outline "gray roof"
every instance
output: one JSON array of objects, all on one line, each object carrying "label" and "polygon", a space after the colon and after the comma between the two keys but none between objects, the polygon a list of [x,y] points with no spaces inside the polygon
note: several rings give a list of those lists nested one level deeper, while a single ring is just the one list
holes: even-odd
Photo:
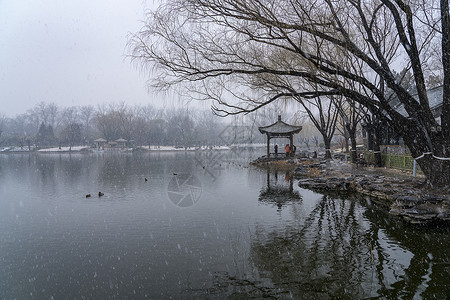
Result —
[{"label": "gray roof", "polygon": [[[443,98],[443,86],[439,86],[432,89],[427,90],[428,99],[430,108],[433,113],[436,117],[435,113],[440,106],[442,106]],[[400,104],[396,106],[393,108],[404,117],[409,117],[409,115],[406,111],[403,104]],[[418,101],[417,94],[416,94],[412,96]]]},{"label": "gray roof", "polygon": [[281,120],[281,116],[278,116],[278,121],[272,124],[267,126],[259,127],[259,131],[263,134],[268,134],[274,136],[284,136],[300,132],[302,128],[302,126],[297,126],[288,124],[282,121]]},{"label": "gray roof", "polygon": [[97,138],[99,139],[94,140],[94,142],[106,142],[106,140],[102,138]]}]

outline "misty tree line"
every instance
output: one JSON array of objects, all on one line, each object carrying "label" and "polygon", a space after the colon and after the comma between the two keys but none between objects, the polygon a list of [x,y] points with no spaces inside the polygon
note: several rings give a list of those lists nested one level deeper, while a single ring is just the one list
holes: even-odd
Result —
[{"label": "misty tree line", "polygon": [[54,103],[41,102],[25,113],[10,118],[6,117],[0,117],[0,146],[19,146],[36,145],[41,147],[56,146],[91,145],[96,138],[103,138],[110,142],[121,138],[132,141],[134,145],[157,145],[190,146],[216,145],[221,143],[219,135],[226,125],[209,111],[196,110],[187,108],[171,109],[156,108],[152,105],[140,106],[130,106],[123,103],[116,103],[94,106],[83,106],[61,107]]},{"label": "misty tree line", "polygon": [[[120,138],[130,141],[129,146],[158,145],[165,145],[186,147],[195,146],[225,145],[251,143],[265,143],[265,136],[260,134],[257,127],[268,125],[276,121],[279,113],[283,114],[283,121],[293,124],[303,126],[303,130],[295,139],[295,145],[308,149],[316,149],[324,146],[320,125],[307,119],[309,111],[313,120],[320,117],[327,123],[331,117],[325,112],[317,112],[317,108],[313,106],[301,111],[282,105],[274,105],[264,108],[253,114],[246,116],[237,116],[225,119],[217,117],[208,110],[202,110],[186,108],[157,108],[151,105],[139,106],[141,105],[130,106],[123,103],[115,103],[100,105],[96,107],[91,105],[83,106],[61,107],[54,103],[41,102],[22,114],[12,117],[0,117],[0,147],[11,146],[29,146],[34,145],[41,147],[85,145],[93,145],[95,139],[103,138],[109,141],[114,141]],[[338,134],[343,135],[345,129],[334,120],[333,126],[338,126]],[[290,115],[288,111],[297,111],[295,115]],[[285,141],[274,141],[283,145]],[[342,143],[342,138],[334,143]]]}]

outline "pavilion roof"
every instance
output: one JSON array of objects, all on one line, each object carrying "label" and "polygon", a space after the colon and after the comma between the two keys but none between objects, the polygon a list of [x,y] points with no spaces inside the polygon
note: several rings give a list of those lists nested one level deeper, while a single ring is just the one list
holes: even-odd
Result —
[{"label": "pavilion roof", "polygon": [[281,120],[281,116],[279,115],[278,117],[278,121],[272,124],[267,126],[259,127],[259,131],[263,134],[268,134],[274,136],[288,136],[288,135],[300,132],[302,130],[302,126],[297,126],[288,124],[282,121]]},{"label": "pavilion roof", "polygon": [[119,142],[126,142],[128,141],[122,138],[120,138],[114,141],[121,143]]},{"label": "pavilion roof", "polygon": [[97,138],[99,139],[94,140],[94,142],[108,142],[106,140],[102,138]]}]

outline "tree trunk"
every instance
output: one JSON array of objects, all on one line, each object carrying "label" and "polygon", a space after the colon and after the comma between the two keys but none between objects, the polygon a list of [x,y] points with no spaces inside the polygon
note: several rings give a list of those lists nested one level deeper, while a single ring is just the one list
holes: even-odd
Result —
[{"label": "tree trunk", "polygon": [[435,187],[450,186],[450,160],[443,160],[434,158],[431,154],[429,155],[425,155],[421,158],[416,160],[426,177],[427,182],[430,186]]},{"label": "tree trunk", "polygon": [[324,136],[323,137],[325,148],[325,159],[332,159],[330,145],[331,145],[331,141],[328,137]]},{"label": "tree trunk", "polygon": [[[450,186],[450,159],[447,154],[450,147],[450,140],[444,138],[441,132],[428,134],[426,130],[422,131],[426,134],[418,135],[414,130],[407,131],[405,130],[402,135],[405,142],[411,152],[412,157],[416,159],[426,178],[428,184],[433,187],[437,187]],[[408,123],[406,128],[412,128],[410,127]]]},{"label": "tree trunk", "polygon": [[382,131],[381,133],[382,127],[381,129],[380,123],[377,122],[374,127],[374,136],[373,147],[374,159],[374,163],[375,167],[382,167],[382,161],[381,152],[381,148],[380,148],[382,137],[381,139]]},{"label": "tree trunk", "polygon": [[[442,58],[444,79],[443,82],[443,99],[441,117],[442,134],[444,139],[449,140],[450,138],[450,54],[450,23],[449,4],[448,0],[441,0],[440,3],[441,20],[442,34]],[[450,156],[450,147],[443,151],[448,156]]]},{"label": "tree trunk", "polygon": [[350,137],[348,130],[348,125],[344,125],[343,136],[344,140],[345,150],[347,152],[349,152],[349,143],[348,141]]},{"label": "tree trunk", "polygon": [[357,151],[356,132],[356,125],[352,126],[349,124],[346,125],[346,130],[349,136],[351,143],[351,148],[350,155],[351,161],[352,163],[356,163],[357,157]]},{"label": "tree trunk", "polygon": [[350,134],[351,146],[351,154],[350,152],[351,161],[352,163],[356,163],[357,157],[357,149],[356,136],[354,134]]}]

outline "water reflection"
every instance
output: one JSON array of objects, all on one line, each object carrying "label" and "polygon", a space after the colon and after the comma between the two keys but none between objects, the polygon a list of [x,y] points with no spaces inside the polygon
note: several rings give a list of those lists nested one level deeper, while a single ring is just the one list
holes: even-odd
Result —
[{"label": "water reflection", "polygon": [[[370,232],[374,250],[375,263],[379,288],[376,292],[380,295],[387,298],[399,298],[450,299],[450,290],[450,255],[446,245],[450,245],[450,231],[448,227],[416,227],[400,222],[396,219],[386,217],[383,212],[375,209],[368,209],[365,214],[371,223]],[[395,264],[392,263],[393,259],[400,260],[404,259],[408,258],[402,271],[397,270]],[[402,247],[403,251],[398,253],[392,253],[393,246],[391,241],[395,241]],[[392,275],[394,280],[388,281]]]},{"label": "water reflection", "polygon": [[301,201],[302,198],[298,191],[294,190],[293,186],[294,182],[294,179],[292,175],[289,171],[282,172],[284,178],[280,178],[279,171],[276,170],[272,173],[268,168],[266,171],[266,186],[261,189],[260,194],[258,200],[263,203],[276,205],[280,212],[283,206],[290,203]]},{"label": "water reflection", "polygon": [[[449,290],[450,255],[447,250],[450,240],[448,229],[415,228],[398,222],[372,206],[370,201],[331,197],[300,189],[288,172],[271,173],[244,167],[246,153],[240,159],[236,153],[223,153],[220,157],[213,153],[188,154],[180,153],[9,155],[0,156],[0,298],[79,298],[105,299],[114,296],[121,298],[219,298],[230,297],[325,298],[445,298]],[[194,205],[182,208],[173,204],[167,196],[174,173],[194,174],[201,183],[202,192]],[[95,195],[100,190],[106,196],[85,198],[86,192]]]},{"label": "water reflection", "polygon": [[305,297],[315,297],[326,298],[330,297],[361,298],[371,296],[372,282],[370,241],[363,215],[361,210],[356,208],[356,202],[331,198],[324,195],[321,200],[304,221],[296,228],[290,228],[285,232],[267,232],[262,229],[257,230],[252,240],[251,252],[252,260],[259,272],[270,278],[276,287],[288,290],[293,298]]},{"label": "water reflection", "polygon": [[295,226],[286,226],[284,230],[271,230],[262,225],[257,227],[251,238],[249,269],[253,271],[240,277],[225,273],[217,274],[215,287],[221,287],[221,291],[233,295],[245,295],[255,297],[275,297],[301,299],[333,299],[338,298],[351,299],[376,298],[399,299],[428,298],[445,299],[450,296],[450,255],[445,245],[450,245],[449,228],[415,228],[393,219],[368,203],[363,203],[357,199],[344,199],[323,195],[304,221],[298,218]]}]

